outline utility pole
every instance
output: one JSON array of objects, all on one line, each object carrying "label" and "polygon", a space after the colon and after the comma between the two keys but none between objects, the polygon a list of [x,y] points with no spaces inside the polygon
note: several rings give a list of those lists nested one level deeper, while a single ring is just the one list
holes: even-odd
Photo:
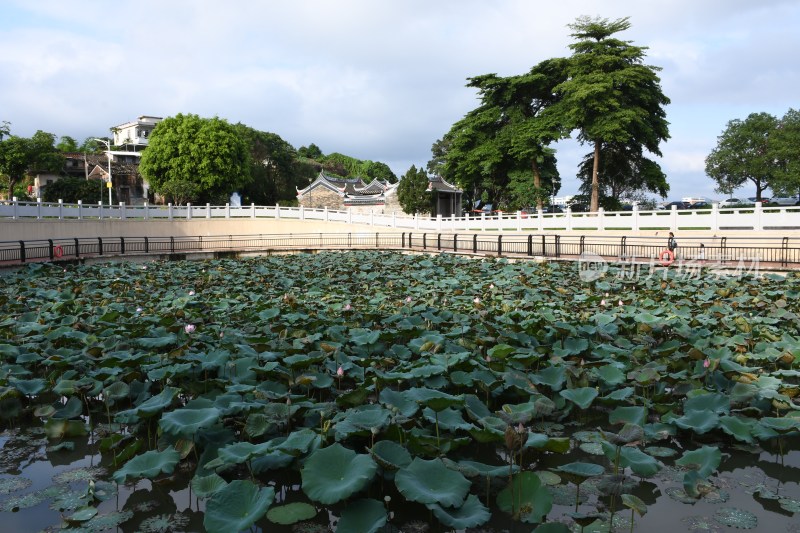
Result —
[{"label": "utility pole", "polygon": [[[94,140],[105,144],[107,148],[108,164],[108,180],[107,184],[109,200],[109,207],[113,206],[112,205],[112,160],[111,147],[110,142],[103,139],[95,138]],[[102,202],[102,193],[101,195],[101,204]]]}]

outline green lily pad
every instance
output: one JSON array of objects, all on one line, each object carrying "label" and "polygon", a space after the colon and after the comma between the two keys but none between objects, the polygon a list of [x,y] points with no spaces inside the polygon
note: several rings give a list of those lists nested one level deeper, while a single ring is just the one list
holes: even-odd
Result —
[{"label": "green lily pad", "polygon": [[327,505],[335,503],[347,498],[366,487],[374,476],[377,470],[377,465],[369,455],[357,454],[337,443],[330,446],[316,450],[306,460],[301,471],[302,483],[302,490],[313,500]]},{"label": "green lily pad", "polygon": [[226,485],[228,483],[223,478],[215,473],[213,473],[207,476],[195,476],[191,481],[191,488],[196,497],[201,498],[207,498],[212,495]]},{"label": "green lily pad", "polygon": [[447,468],[440,460],[425,460],[417,457],[406,467],[399,470],[395,476],[395,484],[402,495],[408,500],[426,504],[436,503],[448,507],[460,507],[466,498],[471,483],[460,473]]},{"label": "green lily pad", "polygon": [[211,407],[200,409],[192,409],[184,408],[164,413],[159,423],[159,427],[166,433],[176,436],[187,438],[193,437],[200,429],[212,426],[220,420],[221,413],[217,408]]},{"label": "green lily pad", "polygon": [[718,523],[740,529],[754,529],[758,524],[758,519],[756,515],[748,511],[731,507],[726,507],[716,510],[713,517]]},{"label": "green lily pad", "polygon": [[171,474],[180,459],[180,453],[172,447],[170,447],[161,452],[153,450],[146,452],[131,459],[121,468],[113,473],[113,479],[118,483],[123,483],[129,478],[133,479],[144,478],[153,479],[162,473]]},{"label": "green lily pad", "polygon": [[411,455],[406,448],[393,441],[382,440],[375,443],[370,451],[373,458],[383,469],[392,471],[408,466],[412,461]]},{"label": "green lily pad", "polygon": [[496,502],[498,507],[503,511],[512,515],[519,515],[522,521],[528,523],[540,523],[552,508],[552,497],[546,487],[542,485],[539,477],[532,472],[521,472],[513,477],[511,481],[514,487],[512,496],[512,487],[509,485],[498,494]]},{"label": "green lily pad", "polygon": [[313,505],[303,502],[294,502],[288,504],[270,508],[266,515],[267,519],[274,523],[282,525],[289,525],[294,524],[303,520],[308,520],[314,518],[317,512]]},{"label": "green lily pad", "polygon": [[705,446],[695,450],[685,452],[680,459],[675,461],[676,464],[697,470],[700,476],[704,478],[707,477],[717,469],[721,461],[721,451],[716,447]]},{"label": "green lily pad", "polygon": [[491,513],[488,508],[483,505],[475,494],[470,494],[459,508],[446,508],[434,503],[426,505],[441,523],[450,528],[461,529],[475,527],[486,523],[491,517]]},{"label": "green lily pad", "polygon": [[583,387],[581,388],[569,389],[561,390],[559,394],[563,397],[572,402],[582,409],[587,409],[598,395],[598,391],[593,387]]},{"label": "green lily pad", "polygon": [[337,531],[348,532],[353,532],[374,533],[386,525],[388,517],[386,510],[382,502],[372,499],[361,499],[350,504],[344,509],[337,525]]},{"label": "green lily pad", "polygon": [[275,492],[271,487],[259,487],[248,480],[234,480],[211,496],[206,506],[203,524],[208,533],[227,533],[233,531],[241,531],[249,528],[265,514],[274,500]]}]

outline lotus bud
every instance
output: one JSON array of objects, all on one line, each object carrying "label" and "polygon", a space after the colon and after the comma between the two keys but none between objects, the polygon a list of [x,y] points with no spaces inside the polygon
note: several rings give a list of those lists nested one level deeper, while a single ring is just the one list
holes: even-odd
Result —
[{"label": "lotus bud", "polygon": [[195,291],[194,290],[190,290],[188,294],[190,295],[188,296],[193,296],[195,295]]},{"label": "lotus bud", "polygon": [[703,362],[704,369],[705,368],[709,368],[710,364],[710,361],[707,357]]},{"label": "lotus bud", "polygon": [[407,296],[405,300],[406,303],[410,303],[412,300],[411,296]]},{"label": "lotus bud", "polygon": [[196,329],[196,326],[192,324],[186,324],[184,328],[185,332],[185,333],[189,334],[193,333]]},{"label": "lotus bud", "polygon": [[344,375],[344,371],[342,366],[339,366],[336,373],[339,378],[343,377]]},{"label": "lotus bud", "polygon": [[602,306],[606,306],[606,300],[604,299],[602,299],[600,303]]},{"label": "lotus bud", "polygon": [[349,311],[351,310],[351,306],[348,302],[344,307],[344,311]]}]

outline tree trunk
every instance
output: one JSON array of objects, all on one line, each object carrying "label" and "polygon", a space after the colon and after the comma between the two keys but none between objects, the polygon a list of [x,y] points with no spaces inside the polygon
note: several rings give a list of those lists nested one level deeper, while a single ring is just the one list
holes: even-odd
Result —
[{"label": "tree trunk", "polygon": [[598,177],[599,170],[600,148],[600,140],[595,140],[594,154],[591,189],[590,212],[597,212],[599,207],[599,175]]},{"label": "tree trunk", "polygon": [[537,164],[535,159],[531,159],[531,163],[534,181],[534,187],[537,194],[536,201],[536,206],[538,210],[543,209],[543,202],[541,194],[541,175],[540,170]]}]

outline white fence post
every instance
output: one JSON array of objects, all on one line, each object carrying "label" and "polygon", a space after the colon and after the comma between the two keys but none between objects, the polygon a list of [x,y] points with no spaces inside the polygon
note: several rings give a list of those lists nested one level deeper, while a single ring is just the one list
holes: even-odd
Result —
[{"label": "white fence post", "polygon": [[600,207],[599,206],[597,216],[598,214],[598,229],[600,230],[604,230],[605,228],[605,213],[604,208]]},{"label": "white fence post", "polygon": [[192,216],[192,206],[190,202],[187,202],[186,206],[187,210],[187,214],[186,216],[187,220],[191,220]]},{"label": "white fence post", "polygon": [[481,227],[482,231],[486,232],[486,215],[483,211],[481,214]]},{"label": "white fence post", "polygon": [[276,215],[275,217],[276,219],[280,219],[281,218],[280,211],[280,207],[278,203],[276,203],[275,207],[275,211]]},{"label": "white fence post", "polygon": [[58,216],[59,220],[63,220],[63,200],[61,199],[58,200],[59,206],[59,214]]},{"label": "white fence post", "polygon": [[517,222],[517,231],[520,232],[522,231],[522,214],[521,210],[518,210],[516,214]]},{"label": "white fence post", "polygon": [[206,218],[209,219],[211,218],[211,207],[210,203],[207,203],[206,206]]},{"label": "white fence post", "polygon": [[567,206],[566,211],[566,230],[571,231],[573,226],[573,214],[571,210],[571,207]]},{"label": "white fence post", "polygon": [[103,210],[102,212],[103,207],[102,200],[98,202],[98,216],[99,220],[102,220],[103,218]]},{"label": "white fence post", "polygon": [[144,220],[148,220],[149,216],[149,211],[148,213],[149,206],[147,201],[145,201],[143,205],[143,209],[144,215],[143,214]]},{"label": "white fence post", "polygon": [[126,214],[125,207],[126,207],[124,202],[120,202],[119,204],[120,212],[120,218],[121,220],[125,220],[126,218]]},{"label": "white fence post", "polygon": [[13,219],[17,219],[18,217],[18,201],[17,197],[13,197],[12,199],[13,207]]},{"label": "white fence post", "polygon": [[635,202],[632,207],[632,230],[638,231],[640,226],[639,217],[639,207]]},{"label": "white fence post", "polygon": [[255,203],[251,203],[251,218],[256,218],[256,216]]},{"label": "white fence post", "polygon": [[42,217],[41,213],[42,207],[42,200],[41,198],[37,198],[37,219],[41,219]]},{"label": "white fence post", "polygon": [[78,219],[81,220],[82,220],[82,200],[78,200]]},{"label": "white fence post", "polygon": [[677,227],[678,215],[677,208],[676,204],[671,206],[670,219],[670,228],[673,232],[677,231]]},{"label": "white fence post", "polygon": [[323,211],[324,215],[324,221],[327,222],[329,221],[329,213],[328,208],[329,207],[325,206]]},{"label": "white fence post", "polygon": [[763,231],[763,207],[761,202],[756,202],[754,206],[754,218],[755,216],[754,225],[754,231]]},{"label": "white fence post", "polygon": [[299,219],[301,220],[305,220],[305,216],[304,207],[302,204],[299,208]]},{"label": "white fence post", "polygon": [[719,221],[718,217],[719,213],[719,205],[716,201],[712,203],[711,218],[711,230],[715,231],[719,231]]},{"label": "white fence post", "polygon": [[168,218],[169,220],[173,220],[173,207],[172,203],[168,203]]},{"label": "white fence post", "polygon": [[228,219],[230,218],[230,203],[226,203],[225,206],[225,218]]},{"label": "white fence post", "polygon": [[436,218],[437,226],[437,231],[441,232],[442,230],[442,218],[441,214],[437,214]]}]

